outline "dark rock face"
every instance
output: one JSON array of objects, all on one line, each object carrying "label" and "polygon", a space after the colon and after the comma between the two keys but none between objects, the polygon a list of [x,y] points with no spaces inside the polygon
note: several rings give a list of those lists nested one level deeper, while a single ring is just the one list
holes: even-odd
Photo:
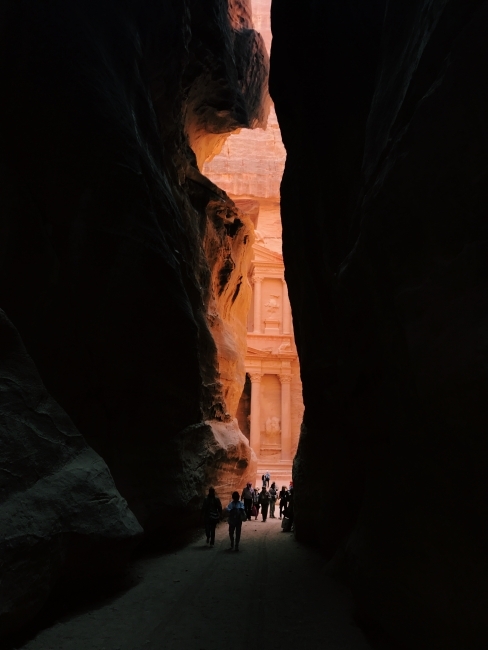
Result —
[{"label": "dark rock face", "polygon": [[[250,247],[250,221],[242,218],[228,197],[200,174],[190,142],[198,152],[208,152],[216,140],[238,127],[254,127],[266,121],[268,63],[262,40],[252,29],[247,2],[221,0],[164,2],[98,2],[86,0],[57,4],[28,1],[3,3],[1,11],[3,30],[1,77],[6,99],[2,105],[1,158],[3,185],[0,201],[0,304],[15,324],[50,393],[62,405],[86,439],[107,463],[119,489],[146,530],[163,524],[169,507],[184,510],[198,502],[203,486],[192,476],[175,478],[179,433],[207,421],[227,422],[229,418],[219,374],[216,346],[206,312],[213,297],[212,279],[221,271],[221,292],[233,296],[240,281],[238,247]],[[250,447],[241,450],[240,465],[251,463]],[[206,253],[212,246],[227,251],[209,260]],[[190,495],[182,483],[195,485]],[[186,472],[193,471],[185,455]],[[195,453],[194,466],[203,462]]]},{"label": "dark rock face", "polygon": [[0,310],[0,531],[1,580],[0,585],[0,634],[13,629],[39,610],[60,574],[66,575],[110,573],[119,570],[126,562],[130,551],[142,533],[141,527],[116,489],[107,465],[86,443],[67,415],[48,394],[14,327]]},{"label": "dark rock face", "polygon": [[[486,550],[488,507],[486,480],[488,414],[485,394],[488,377],[486,360],[488,275],[486,260],[488,153],[483,139],[488,108],[488,2],[451,0],[439,2],[390,0],[385,14],[383,2],[306,1],[298,17],[291,2],[274,2],[271,89],[288,155],[282,191],[284,253],[301,367],[306,411],[304,429],[294,470],[298,536],[321,543],[329,558],[337,552],[355,590],[363,617],[387,630],[409,648],[482,648],[488,643]],[[308,132],[312,112],[317,126]]]}]

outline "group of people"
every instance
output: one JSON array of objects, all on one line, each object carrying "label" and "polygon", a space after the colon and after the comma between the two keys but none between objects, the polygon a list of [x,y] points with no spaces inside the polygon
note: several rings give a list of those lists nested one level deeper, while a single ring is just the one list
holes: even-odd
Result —
[{"label": "group of people", "polygon": [[260,509],[263,523],[267,520],[269,511],[269,518],[275,518],[276,505],[279,499],[279,516],[280,520],[284,516],[289,516],[288,510],[292,502],[293,488],[291,484],[289,488],[283,485],[279,492],[274,481],[268,489],[266,484],[262,486],[261,491],[257,488],[253,489],[251,483],[248,483],[242,492],[241,496],[248,521],[253,517],[257,520]]},{"label": "group of people", "polygon": [[[279,499],[279,519],[286,518],[291,522],[293,518],[293,486],[291,482],[289,487],[283,486],[279,492],[274,481],[269,488],[270,474],[266,473],[262,477],[263,484],[261,490],[252,487],[252,483],[247,483],[240,496],[236,490],[232,494],[232,500],[225,509],[228,516],[230,548],[238,552],[241,535],[242,523],[246,521],[251,521],[252,517],[256,520],[261,509],[262,521],[266,522],[269,513],[270,518],[276,518],[275,512],[278,499]],[[221,501],[216,495],[214,487],[210,487],[203,503],[202,514],[205,526],[206,538],[206,543],[213,547],[215,543],[215,531],[217,523],[221,519],[223,512]]]}]

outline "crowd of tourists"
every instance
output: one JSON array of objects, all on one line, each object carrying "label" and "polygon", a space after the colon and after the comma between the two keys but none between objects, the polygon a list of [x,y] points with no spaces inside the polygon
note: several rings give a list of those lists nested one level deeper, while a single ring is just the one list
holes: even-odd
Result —
[{"label": "crowd of tourists", "polygon": [[210,487],[203,503],[202,512],[205,527],[206,543],[213,547],[215,543],[215,534],[216,526],[223,516],[228,516],[230,548],[238,552],[241,535],[242,523],[246,521],[257,520],[261,511],[262,522],[266,522],[269,513],[269,518],[276,518],[276,506],[279,505],[279,519],[283,519],[282,527],[285,532],[291,530],[293,522],[293,485],[291,481],[288,487],[283,485],[279,491],[274,481],[270,486],[270,475],[267,471],[262,477],[262,488],[253,488],[251,483],[247,483],[240,495],[236,490],[232,494],[232,499],[224,511],[220,500],[217,496],[214,488]]}]

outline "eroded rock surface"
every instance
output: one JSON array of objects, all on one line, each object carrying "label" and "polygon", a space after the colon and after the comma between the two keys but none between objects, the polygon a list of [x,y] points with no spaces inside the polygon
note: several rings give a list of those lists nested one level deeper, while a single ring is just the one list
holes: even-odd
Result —
[{"label": "eroded rock surface", "polygon": [[336,554],[355,589],[361,615],[410,648],[482,648],[488,643],[486,536],[488,510],[484,477],[488,460],[486,392],[488,369],[485,362],[488,277],[486,261],[487,150],[483,140],[488,109],[488,3],[481,1],[350,2],[307,0],[297,14],[294,3],[284,0],[273,4],[273,46],[271,58],[271,88],[287,153],[282,198],[284,256],[303,381],[305,422],[295,466],[297,536],[320,543],[330,558]]},{"label": "eroded rock surface", "polygon": [[110,574],[123,568],[136,541],[142,534],[142,528],[115,487],[107,465],[86,443],[69,418],[47,392],[30,357],[27,353],[16,330],[0,309],[0,546],[1,568],[0,597],[0,633],[14,629],[39,610],[60,575],[72,576]]},{"label": "eroded rock surface", "polygon": [[217,185],[233,196],[244,196],[249,195],[263,199],[279,198],[280,185],[285,163],[285,151],[282,141],[274,107],[272,105],[266,129],[258,128],[252,131],[244,130],[226,140],[220,153],[204,165],[204,171]]},{"label": "eroded rock surface", "polygon": [[[261,37],[253,30],[248,1],[125,3],[78,0],[68,5],[5,2],[0,15],[5,26],[0,75],[7,99],[2,106],[2,154],[0,303],[17,327],[48,389],[96,451],[106,460],[116,484],[146,531],[162,525],[168,507],[184,512],[196,506],[205,486],[193,477],[174,476],[181,459],[172,455],[185,431],[210,419],[231,424],[244,380],[241,354],[245,339],[245,324],[239,324],[250,298],[246,271],[252,243],[252,223],[220,189],[199,173],[197,159],[207,156],[217,140],[236,129],[265,125],[269,100],[267,88],[268,58]],[[243,472],[252,462],[251,449],[241,445],[238,463]],[[179,484],[190,479],[195,489],[190,496]]]}]

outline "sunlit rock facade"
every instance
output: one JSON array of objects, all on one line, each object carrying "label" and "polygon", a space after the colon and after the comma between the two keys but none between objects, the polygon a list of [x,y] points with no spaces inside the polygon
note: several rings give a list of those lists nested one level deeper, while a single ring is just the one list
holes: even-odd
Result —
[{"label": "sunlit rock facade", "polygon": [[[248,279],[253,291],[247,323],[247,352],[245,358],[246,382],[237,411],[239,425],[258,457],[258,477],[266,470],[270,471],[273,480],[283,483],[291,480],[292,460],[296,452],[303,413],[302,390],[298,358],[294,340],[291,310],[284,273],[279,193],[285,162],[285,152],[274,108],[272,106],[266,129],[243,130],[227,139],[220,153],[207,161],[203,168],[204,174],[231,196],[239,209],[255,223],[255,239]],[[270,0],[254,0],[253,5],[253,22],[269,49],[271,43],[270,16]]]}]

